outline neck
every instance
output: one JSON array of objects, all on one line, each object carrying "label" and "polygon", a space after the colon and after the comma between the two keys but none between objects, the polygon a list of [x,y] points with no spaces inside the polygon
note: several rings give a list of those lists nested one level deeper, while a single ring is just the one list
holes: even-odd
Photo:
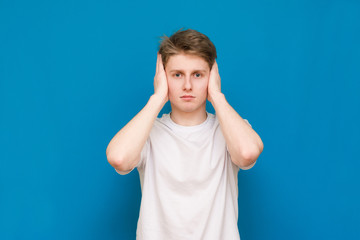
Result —
[{"label": "neck", "polygon": [[170,116],[171,120],[175,122],[176,124],[184,126],[193,126],[198,125],[204,122],[207,118],[206,108],[204,104],[204,107],[200,107],[200,108],[194,111],[190,112],[185,112],[178,109],[172,107],[172,112],[171,110]]}]

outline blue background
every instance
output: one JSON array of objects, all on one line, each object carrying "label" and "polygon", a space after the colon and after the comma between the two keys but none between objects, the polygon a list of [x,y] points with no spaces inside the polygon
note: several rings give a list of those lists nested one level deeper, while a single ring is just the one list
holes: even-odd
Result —
[{"label": "blue background", "polygon": [[[59,1],[8,1],[0,0],[0,120],[1,142],[0,160],[0,239],[134,239],[141,198],[140,182],[137,170],[125,176],[117,174],[107,161],[105,151],[110,140],[146,103],[152,93],[159,37],[165,34],[169,36],[181,27],[195,29],[207,35],[216,46],[223,93],[236,111],[250,122],[263,141],[264,150],[252,170],[239,172],[239,229],[242,240],[271,239],[360,239],[359,144],[360,124],[360,2],[355,0],[311,1],[266,1],[262,0],[221,2],[201,1]],[[168,112],[170,108],[168,103],[161,112]]]}]

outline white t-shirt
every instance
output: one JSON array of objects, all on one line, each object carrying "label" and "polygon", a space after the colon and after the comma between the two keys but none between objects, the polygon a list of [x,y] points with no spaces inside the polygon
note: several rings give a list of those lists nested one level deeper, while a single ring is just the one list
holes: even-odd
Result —
[{"label": "white t-shirt", "polygon": [[[161,118],[156,119],[146,143],[141,153],[141,158],[137,166],[140,178],[142,197],[136,235],[136,240],[240,240],[237,223],[238,219],[238,184],[237,175],[240,168],[232,162],[216,115],[208,113],[207,118],[203,123],[193,126],[185,126],[179,125],[172,121],[169,114],[163,114]],[[248,121],[243,119],[250,125]]]}]

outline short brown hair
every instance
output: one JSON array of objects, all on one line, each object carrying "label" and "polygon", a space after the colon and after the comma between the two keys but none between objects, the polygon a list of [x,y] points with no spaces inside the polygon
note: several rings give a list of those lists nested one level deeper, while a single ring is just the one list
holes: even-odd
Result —
[{"label": "short brown hair", "polygon": [[214,45],[207,36],[193,29],[182,30],[182,28],[169,37],[165,35],[159,38],[163,39],[160,41],[159,52],[162,57],[163,66],[165,67],[170,57],[174,55],[183,53],[188,54],[195,55],[203,58],[209,65],[210,69],[211,69],[217,57],[216,49]]}]

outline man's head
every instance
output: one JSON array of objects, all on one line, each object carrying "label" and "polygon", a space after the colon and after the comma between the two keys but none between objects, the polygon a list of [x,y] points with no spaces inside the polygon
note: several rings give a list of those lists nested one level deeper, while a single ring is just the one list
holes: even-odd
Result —
[{"label": "man's head", "polygon": [[161,55],[168,81],[169,99],[173,111],[189,112],[193,112],[197,110],[205,110],[207,95],[207,90],[210,71],[214,63],[217,56],[215,47],[208,37],[201,33],[194,30],[189,29],[184,31],[179,30],[169,38],[165,36],[160,46],[159,52]]},{"label": "man's head", "polygon": [[159,49],[159,53],[161,54],[164,67],[165,68],[171,56],[173,56],[182,53],[198,56],[204,59],[208,63],[210,70],[213,65],[217,56],[216,49],[214,45],[207,36],[195,30],[190,29],[184,30],[180,29],[169,37],[165,36],[161,37],[162,39]]}]

